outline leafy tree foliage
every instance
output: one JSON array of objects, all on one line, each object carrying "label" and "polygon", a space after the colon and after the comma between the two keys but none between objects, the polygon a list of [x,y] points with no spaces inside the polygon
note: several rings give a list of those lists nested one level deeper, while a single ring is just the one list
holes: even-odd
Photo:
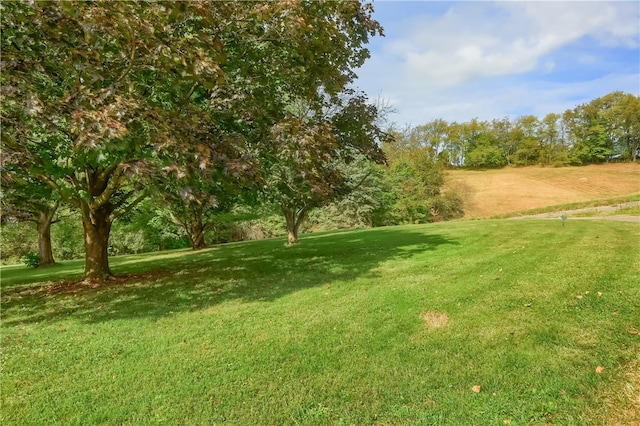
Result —
[{"label": "leafy tree foliage", "polygon": [[367,228],[386,224],[391,202],[390,188],[386,184],[384,177],[384,167],[368,160],[365,156],[361,156],[350,163],[343,163],[339,165],[340,171],[346,181],[345,183],[349,189],[348,193],[320,209],[315,210],[310,215],[311,228],[315,230],[323,230]]},{"label": "leafy tree foliage", "polygon": [[157,197],[149,197],[143,201],[131,212],[123,216],[114,224],[108,250],[110,255],[116,255],[184,248],[189,246],[189,240],[184,231],[172,221],[166,208]]},{"label": "leafy tree foliage", "polygon": [[240,131],[244,145],[258,155],[261,151],[260,140],[287,117],[284,106],[297,97],[317,106],[326,95],[335,96],[355,75],[352,70],[369,56],[364,46],[370,36],[381,33],[380,25],[371,18],[372,7],[355,2],[220,2],[203,0],[190,2],[6,2],[2,4],[2,86],[3,148],[29,167],[29,173],[56,191],[60,198],[81,211],[84,232],[85,278],[102,278],[111,274],[108,261],[108,242],[113,220],[131,211],[148,195],[146,190],[165,167],[185,167],[184,154],[205,146],[204,165],[224,163],[222,170],[230,171],[234,159],[227,156],[226,138],[212,140],[211,135]]},{"label": "leafy tree foliage", "polygon": [[640,97],[629,94],[622,94],[615,106],[607,116],[611,116],[613,123],[612,128],[615,141],[615,147],[624,159],[635,162],[640,154]]},{"label": "leafy tree foliage", "polygon": [[386,198],[389,203],[385,224],[420,223],[452,219],[463,215],[462,199],[456,194],[442,192],[442,187],[444,183],[444,165],[429,145],[422,142],[420,138],[416,138],[413,130],[409,129],[405,134],[397,133],[394,140],[384,144],[383,148],[389,159],[389,166],[385,173],[385,185],[389,192]]},{"label": "leafy tree foliage", "polygon": [[329,126],[323,123],[311,124],[304,118],[290,116],[272,128],[271,140],[274,147],[272,161],[265,164],[266,189],[270,198],[280,207],[285,218],[289,234],[287,242],[291,245],[296,243],[299,228],[312,208],[321,206],[324,202],[337,194],[341,178],[336,168],[330,166],[334,157],[333,152],[337,147]]},{"label": "leafy tree foliage", "polygon": [[198,84],[212,85],[223,76],[218,64],[221,45],[215,34],[215,24],[222,25],[225,11],[202,2],[182,3],[111,2],[61,2],[39,3],[8,2],[2,5],[3,94],[2,113],[7,126],[2,139],[3,147],[31,166],[29,172],[56,191],[62,199],[80,210],[85,234],[86,278],[100,278],[110,275],[107,252],[109,235],[113,220],[131,209],[146,196],[143,186],[164,154],[173,150],[178,143],[186,143],[206,126],[199,122],[207,117],[191,97]]},{"label": "leafy tree foliage", "polygon": [[504,166],[507,164],[507,160],[502,150],[498,147],[496,142],[492,135],[487,133],[479,136],[475,142],[472,149],[466,154],[466,163],[469,167],[476,168],[499,168]]},{"label": "leafy tree foliage", "polygon": [[376,106],[367,103],[365,95],[349,96],[346,100],[338,99],[329,103],[333,110],[314,110],[305,104],[272,128],[270,140],[272,145],[271,155],[265,162],[265,171],[266,191],[268,199],[279,206],[285,218],[288,232],[288,245],[297,244],[299,227],[307,218],[312,209],[324,206],[347,195],[357,187],[344,173],[348,165],[357,158],[383,162],[385,157],[377,145],[388,136],[376,124],[378,113]]},{"label": "leafy tree foliage", "polygon": [[[375,124],[377,110],[361,95],[354,96],[347,88],[356,76],[353,69],[362,65],[370,52],[364,47],[370,38],[383,32],[379,23],[372,19],[372,6],[356,2],[291,2],[280,16],[287,25],[260,24],[264,35],[258,39],[263,59],[257,62],[257,70],[263,70],[259,84],[250,85],[261,92],[267,90],[270,103],[261,105],[266,113],[261,118],[265,131],[255,139],[262,166],[266,199],[279,206],[286,220],[290,244],[296,244],[298,230],[312,209],[324,205],[349,191],[339,170],[338,164],[349,159],[353,152],[361,152],[373,158],[381,158],[374,139],[383,133]],[[256,67],[253,63],[244,67],[252,70],[239,76],[240,79],[253,79]],[[254,90],[253,97],[259,92]]]},{"label": "leafy tree foliage", "polygon": [[[206,144],[196,145],[196,149],[184,156],[180,163],[164,168],[166,175],[157,179],[154,185],[158,189],[156,197],[166,209],[167,217],[175,224],[181,227],[188,237],[194,250],[206,247],[205,234],[215,226],[221,215],[227,213],[243,198],[248,198],[250,183],[256,177],[255,167],[248,157],[240,154],[231,140],[221,144],[226,147],[226,152],[213,155]],[[225,140],[226,135],[219,135],[215,140]]]}]

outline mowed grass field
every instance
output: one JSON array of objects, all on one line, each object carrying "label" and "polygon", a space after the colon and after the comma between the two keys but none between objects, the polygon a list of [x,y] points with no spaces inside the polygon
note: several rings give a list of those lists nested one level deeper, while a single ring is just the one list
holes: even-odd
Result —
[{"label": "mowed grass field", "polygon": [[542,207],[640,194],[640,164],[626,163],[617,164],[593,165],[581,167],[563,167],[559,168],[543,167],[506,168],[495,170],[456,170],[448,172],[447,183],[450,187],[457,188],[465,194],[465,218],[488,217],[505,213],[527,210]]},{"label": "mowed grass field", "polygon": [[121,277],[98,287],[72,282],[82,273],[82,262],[66,262],[49,270],[28,270],[22,267],[2,267],[2,330],[1,423],[5,425],[143,425],[147,424],[316,425],[632,425],[640,423],[640,228],[638,224],[607,221],[572,221],[564,227],[552,220],[485,220],[395,227],[302,236],[300,245],[287,249],[282,239],[224,245],[199,252],[179,251],[112,258],[112,268]]}]

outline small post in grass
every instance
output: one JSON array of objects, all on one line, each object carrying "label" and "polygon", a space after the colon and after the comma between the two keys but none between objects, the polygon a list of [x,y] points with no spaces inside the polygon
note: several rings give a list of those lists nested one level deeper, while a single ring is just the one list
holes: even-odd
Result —
[{"label": "small post in grass", "polygon": [[558,218],[560,218],[562,225],[563,228],[565,226],[565,222],[567,218],[567,216],[563,214]]}]

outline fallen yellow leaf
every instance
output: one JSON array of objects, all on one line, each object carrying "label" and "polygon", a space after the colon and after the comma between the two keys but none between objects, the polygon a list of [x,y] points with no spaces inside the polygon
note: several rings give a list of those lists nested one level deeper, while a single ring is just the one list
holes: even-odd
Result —
[{"label": "fallen yellow leaf", "polygon": [[473,392],[478,393],[480,392],[481,388],[481,386],[480,385],[476,385],[471,388]]},{"label": "fallen yellow leaf", "polygon": [[582,299],[583,296],[581,295],[577,295],[576,298],[578,299]]}]

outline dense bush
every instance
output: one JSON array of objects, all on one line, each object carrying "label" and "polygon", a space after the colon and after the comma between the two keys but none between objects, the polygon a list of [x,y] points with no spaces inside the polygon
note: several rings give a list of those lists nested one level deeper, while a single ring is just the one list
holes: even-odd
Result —
[{"label": "dense bush", "polygon": [[499,168],[503,167],[507,164],[507,160],[504,155],[503,151],[497,147],[491,146],[480,146],[468,153],[466,159],[466,165],[472,168]]},{"label": "dense bush", "polygon": [[447,192],[437,196],[432,199],[430,213],[431,211],[431,221],[435,222],[440,221],[445,221],[460,218],[464,215],[464,202],[461,195],[451,192]]},{"label": "dense bush", "polygon": [[40,258],[39,254],[34,252],[30,252],[25,255],[22,259],[22,263],[29,267],[36,268],[40,265]]},{"label": "dense bush", "polygon": [[0,234],[0,251],[3,264],[11,264],[20,263],[23,258],[29,253],[38,252],[37,233],[35,224],[28,222],[21,222],[17,223],[7,223],[3,224]]},{"label": "dense bush", "polygon": [[52,247],[54,259],[59,260],[66,260],[82,258],[84,255],[84,245],[82,225],[80,216],[76,213],[63,217],[53,224],[51,228]]},{"label": "dense bush", "polygon": [[222,221],[214,226],[207,236],[207,244],[214,244],[251,240],[259,240],[267,238],[280,237],[287,234],[286,225],[282,216],[273,211],[264,211],[262,217],[250,220]]}]

